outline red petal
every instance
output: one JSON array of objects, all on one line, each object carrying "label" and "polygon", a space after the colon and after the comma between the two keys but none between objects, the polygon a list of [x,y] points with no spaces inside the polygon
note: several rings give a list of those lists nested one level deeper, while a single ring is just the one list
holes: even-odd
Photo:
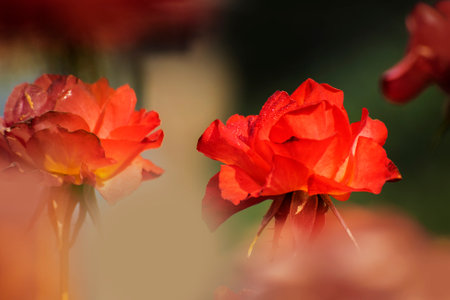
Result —
[{"label": "red petal", "polygon": [[210,230],[214,230],[226,220],[233,215],[238,212],[249,207],[257,204],[269,198],[265,197],[251,198],[241,202],[237,205],[232,204],[231,201],[226,200],[222,198],[220,189],[219,188],[219,173],[211,178],[207,186],[204,198],[202,204],[202,215],[204,220],[207,224],[209,226]]},{"label": "red petal", "polygon": [[337,134],[329,138],[321,141],[304,139],[289,141],[282,144],[276,144],[272,146],[274,153],[283,156],[288,157],[299,162],[316,174],[330,178],[334,178],[344,163],[351,149],[349,140]]},{"label": "red petal", "polygon": [[241,201],[251,197],[259,196],[262,187],[257,183],[244,171],[238,167],[234,166],[222,165],[219,174],[219,185],[221,192],[222,197],[225,199],[230,200],[233,204],[238,205]]},{"label": "red petal", "polygon": [[304,165],[297,161],[292,159],[276,155],[275,155],[273,159],[273,168],[267,179],[267,183],[262,191],[262,195],[282,195],[294,191],[307,189],[307,181],[310,171]]},{"label": "red petal", "polygon": [[291,97],[296,100],[298,104],[311,103],[317,102],[325,100],[338,107],[343,109],[343,93],[341,90],[334,88],[327,84],[320,84],[311,79],[308,79],[300,85],[297,90],[292,93]]},{"label": "red petal", "polygon": [[450,17],[450,2],[448,1],[440,1],[435,4],[436,9],[449,19]]},{"label": "red petal", "polygon": [[335,181],[335,180],[315,174],[313,174],[308,181],[308,191],[309,195],[322,194],[326,194],[337,195],[339,198],[339,195],[346,195],[351,192],[356,190],[348,186]]},{"label": "red petal", "polygon": [[382,86],[383,94],[390,100],[397,103],[405,103],[415,97],[428,86],[432,79],[431,75],[424,65],[426,64],[423,58],[413,51],[410,51],[400,62],[383,74],[382,81]]},{"label": "red petal", "polygon": [[275,124],[270,132],[270,138],[273,142],[280,143],[284,142],[293,137],[300,139],[322,140],[331,137],[337,132],[346,135],[342,138],[349,138],[350,134],[350,126],[347,115],[344,111],[334,106],[329,105],[326,101],[322,101],[316,104],[309,105],[297,110],[288,113],[281,117],[279,121]]},{"label": "red petal", "polygon": [[229,165],[235,165],[241,168],[255,180],[262,184],[265,182],[265,176],[270,170],[269,164],[264,160],[241,139],[236,134],[236,129],[226,127],[220,120],[216,120],[208,127],[200,138],[197,145],[197,150],[203,153],[207,156],[215,160],[217,160]]},{"label": "red petal", "polygon": [[375,141],[380,145],[384,145],[388,135],[387,129],[383,122],[377,120],[371,119],[368,115],[368,110],[364,107],[362,111],[361,121],[357,122],[351,124],[352,134],[355,142],[357,137],[362,136],[373,139]]},{"label": "red petal", "polygon": [[355,151],[353,175],[348,185],[355,189],[371,192],[376,194],[380,193],[382,187],[387,180],[400,179],[400,175],[397,169],[387,157],[384,149],[376,142],[371,139],[364,137],[360,137]]},{"label": "red petal", "polygon": [[255,122],[255,126],[254,131],[252,135],[254,140],[256,139],[261,140],[268,140],[269,134],[272,127],[283,115],[292,110],[298,108],[298,104],[284,91],[277,91],[268,99],[262,108]]}]

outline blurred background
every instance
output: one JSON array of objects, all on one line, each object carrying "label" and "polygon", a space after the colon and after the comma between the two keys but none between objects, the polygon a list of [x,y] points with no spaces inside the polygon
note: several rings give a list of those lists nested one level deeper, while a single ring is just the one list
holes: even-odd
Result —
[{"label": "blurred background", "polygon": [[82,299],[163,299],[211,299],[213,290],[233,275],[232,257],[245,255],[244,247],[250,242],[269,203],[262,203],[235,216],[214,233],[210,233],[200,218],[201,201],[208,179],[218,171],[218,165],[195,150],[197,139],[214,119],[226,120],[232,114],[256,114],[269,96],[277,90],[293,91],[309,77],[344,91],[346,109],[352,122],[358,121],[363,107],[368,108],[371,117],[382,120],[387,126],[389,134],[385,149],[402,174],[403,181],[385,184],[382,194],[354,193],[346,203],[338,203],[339,208],[353,203],[368,207],[390,206],[405,213],[435,235],[450,234],[450,188],[448,172],[450,164],[450,136],[444,136],[436,147],[435,136],[443,120],[445,94],[435,87],[429,88],[416,99],[404,106],[393,105],[384,99],[379,86],[379,76],[403,56],[409,37],[403,22],[417,1],[301,1],[237,0],[103,1],[8,1],[0,0],[0,99],[3,106],[14,86],[25,81],[31,82],[43,73],[74,74],[89,83],[106,76],[114,88],[127,83],[137,92],[140,106],[160,113],[165,137],[162,147],[145,155],[167,172],[161,178],[143,183],[138,190],[112,208],[102,201],[103,232],[100,236],[91,223],[85,224],[78,243],[72,252],[73,260],[81,259],[72,270],[74,285],[84,287]]}]

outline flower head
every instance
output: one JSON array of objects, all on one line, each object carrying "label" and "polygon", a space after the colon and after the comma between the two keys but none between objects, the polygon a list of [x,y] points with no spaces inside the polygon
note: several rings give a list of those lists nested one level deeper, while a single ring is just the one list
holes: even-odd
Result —
[{"label": "flower head", "polygon": [[87,84],[73,76],[43,75],[32,84],[24,83],[15,88],[6,103],[3,124],[5,144],[12,154],[12,160],[22,168],[39,169],[54,179],[54,185],[68,183],[77,185],[88,184],[98,189],[107,200],[113,202],[137,187],[141,180],[159,176],[163,171],[139,155],[142,151],[160,146],[163,138],[162,130],[153,131],[160,123],[158,115],[155,111],[148,112],[144,110],[134,111],[136,99],[133,89],[126,85],[114,90],[104,78],[93,84]]},{"label": "flower head", "polygon": [[385,182],[400,179],[400,174],[394,164],[388,159],[385,151],[382,147],[387,137],[387,129],[381,121],[371,119],[364,108],[360,122],[350,124],[343,103],[343,92],[326,84],[319,84],[309,78],[292,95],[278,91],[271,96],[261,110],[260,115],[244,117],[236,114],[224,124],[218,120],[214,121],[199,139],[197,149],[209,157],[223,163],[220,172],[213,177],[208,184],[203,202],[203,216],[213,230],[234,213],[267,199],[274,199],[272,205],[264,219],[261,229],[274,217],[281,227],[287,219],[312,233],[316,232],[323,223],[323,215],[331,204],[328,194],[340,200],[346,200],[352,191],[362,191],[378,194]]},{"label": "flower head", "polygon": [[408,101],[415,97],[423,90],[432,83],[438,84],[446,93],[450,93],[450,41],[448,38],[450,34],[450,1],[440,1],[433,7],[423,3],[419,3],[408,17],[406,21],[407,28],[410,34],[410,38],[405,57],[393,67],[384,73],[382,80],[382,86],[384,95],[394,102],[403,103]]}]

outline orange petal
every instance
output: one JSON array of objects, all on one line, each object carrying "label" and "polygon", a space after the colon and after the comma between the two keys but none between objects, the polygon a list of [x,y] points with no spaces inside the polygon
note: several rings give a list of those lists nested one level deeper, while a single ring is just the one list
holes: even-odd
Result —
[{"label": "orange petal", "polygon": [[98,168],[112,163],[110,160],[105,158],[105,154],[100,142],[96,136],[83,130],[69,132],[65,129],[58,127],[59,128],[46,129],[36,132],[26,144],[26,149],[28,154],[39,168],[53,174],[64,176],[72,179],[73,183],[77,184],[81,184],[84,178],[89,177],[92,172]]},{"label": "orange petal", "polygon": [[163,138],[163,133],[160,129],[147,138],[141,141],[120,140],[104,139],[100,140],[105,153],[106,157],[113,159],[116,163],[97,170],[96,174],[99,179],[106,180],[114,176],[119,173],[127,167],[139,154],[145,150],[159,147],[161,145]]},{"label": "orange petal", "polygon": [[93,132],[97,134],[100,138],[104,138],[108,137],[111,131],[118,127],[127,126],[136,104],[136,96],[134,90],[127,85],[124,86],[120,87],[111,95],[105,103],[93,129]]}]

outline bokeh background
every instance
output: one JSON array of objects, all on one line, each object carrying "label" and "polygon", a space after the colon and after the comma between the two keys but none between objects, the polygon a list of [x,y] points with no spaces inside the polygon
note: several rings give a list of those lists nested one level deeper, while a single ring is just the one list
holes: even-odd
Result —
[{"label": "bokeh background", "polygon": [[[89,28],[75,26],[70,35],[63,34],[70,25],[61,23],[57,31],[45,14],[53,6],[61,6],[57,12],[71,13],[71,2],[48,1],[48,7],[39,8],[39,17],[32,17],[39,4],[19,0],[15,6],[1,0],[0,5],[0,64],[0,98],[2,107],[14,86],[25,81],[31,82],[41,74],[55,72],[75,75],[89,83],[106,76],[114,87],[127,83],[135,89],[142,107],[159,111],[166,137],[161,148],[147,153],[147,157],[167,171],[162,177],[143,184],[138,190],[111,208],[102,201],[103,231],[100,235],[90,223],[84,227],[79,242],[72,252],[74,286],[82,286],[84,299],[210,299],[216,286],[228,282],[234,268],[231,262],[242,245],[250,241],[269,203],[263,203],[233,217],[214,233],[210,233],[200,218],[201,201],[207,181],[218,169],[218,165],[195,151],[196,141],[206,127],[217,117],[224,121],[232,114],[256,114],[269,96],[277,90],[294,91],[299,84],[309,77],[331,85],[344,91],[346,109],[352,122],[359,120],[362,108],[367,107],[371,117],[382,120],[387,126],[389,134],[385,149],[403,175],[403,181],[385,184],[381,194],[355,193],[342,205],[355,204],[371,207],[390,206],[402,211],[421,224],[434,235],[450,234],[450,188],[448,172],[450,165],[450,135],[436,137],[442,122],[446,96],[437,87],[431,87],[407,105],[399,106],[386,101],[380,91],[379,81],[380,75],[402,57],[408,41],[404,20],[417,1],[336,1],[202,0],[168,1],[173,4],[163,9],[154,1],[143,16],[125,13],[112,2],[106,13],[110,14],[102,30],[113,36],[122,26],[113,26],[114,22],[125,23],[129,19],[156,20],[152,22],[138,22],[139,33],[129,33],[136,39],[101,39],[94,35],[85,35]],[[24,26],[19,19],[23,8],[28,21]],[[133,1],[137,7],[144,2]]]}]

